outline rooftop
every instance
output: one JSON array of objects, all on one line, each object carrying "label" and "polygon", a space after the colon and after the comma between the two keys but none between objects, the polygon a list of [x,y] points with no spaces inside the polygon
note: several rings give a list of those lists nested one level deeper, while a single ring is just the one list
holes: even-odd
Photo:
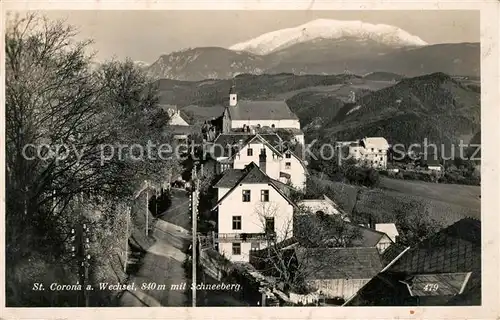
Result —
[{"label": "rooftop", "polygon": [[[412,305],[432,306],[443,305],[481,305],[481,221],[469,218],[465,218],[431,236],[408,250],[386,270],[375,277],[360,290],[357,295],[348,301],[345,305],[352,306],[376,305],[381,306]],[[434,295],[423,292],[419,285],[424,279],[431,280],[438,285]],[[457,295],[458,282],[463,286]],[[442,291],[437,290],[442,287]]]},{"label": "rooftop", "polygon": [[295,247],[295,250],[299,264],[305,268],[305,275],[306,279],[370,279],[382,270],[383,266],[378,252],[376,248],[311,248]]},{"label": "rooftop", "polygon": [[232,188],[217,202],[219,203],[223,201],[238,185],[245,184],[268,184],[271,186],[287,200],[291,204],[294,206],[297,206],[287,197],[282,185],[277,181],[267,176],[253,161],[243,169],[230,169],[224,172],[223,176],[219,180],[214,186],[214,188]]},{"label": "rooftop", "polygon": [[364,145],[365,148],[385,149],[388,149],[389,147],[388,141],[385,138],[381,137],[365,137],[362,141]]},{"label": "rooftop", "polygon": [[229,114],[232,120],[298,120],[298,118],[289,108],[285,101],[261,101],[239,100],[236,106],[228,107]]}]

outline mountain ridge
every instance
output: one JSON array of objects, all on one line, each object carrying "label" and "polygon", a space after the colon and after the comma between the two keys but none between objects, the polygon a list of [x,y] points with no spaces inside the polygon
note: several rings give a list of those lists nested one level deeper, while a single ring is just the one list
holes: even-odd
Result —
[{"label": "mountain ridge", "polygon": [[470,76],[476,77],[480,75],[480,43],[437,44],[412,48],[399,48],[395,49],[375,42],[371,40],[355,41],[351,38],[347,38],[342,41],[317,40],[293,45],[287,48],[262,56],[243,51],[233,51],[225,48],[215,47],[192,48],[160,56],[158,60],[144,68],[152,77],[192,81],[198,81],[206,79],[229,79],[241,73],[258,74],[277,74],[281,73],[308,74],[336,74],[346,72],[356,74],[366,74],[372,72],[388,72],[403,75],[409,77],[436,72],[443,72],[447,74]]}]

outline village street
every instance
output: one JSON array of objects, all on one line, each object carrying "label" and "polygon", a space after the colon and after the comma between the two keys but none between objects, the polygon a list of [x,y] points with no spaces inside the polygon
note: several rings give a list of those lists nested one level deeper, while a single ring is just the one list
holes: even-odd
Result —
[{"label": "village street", "polygon": [[152,236],[156,240],[154,244],[148,248],[147,252],[140,262],[138,272],[130,279],[129,283],[135,283],[136,290],[124,292],[120,300],[119,306],[148,306],[152,307],[163,306],[186,306],[190,304],[184,290],[171,290],[171,285],[180,285],[187,282],[185,289],[189,289],[183,264],[186,258],[186,253],[191,241],[189,210],[189,197],[184,190],[172,189],[172,203],[169,209],[158,217],[155,223]]}]

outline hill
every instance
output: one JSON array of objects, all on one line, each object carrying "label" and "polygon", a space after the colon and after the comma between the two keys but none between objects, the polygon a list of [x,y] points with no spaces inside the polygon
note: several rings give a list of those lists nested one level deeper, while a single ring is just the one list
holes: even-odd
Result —
[{"label": "hill", "polygon": [[[474,186],[449,185],[418,181],[409,181],[395,180],[382,178],[380,189],[371,189],[320,179],[314,176],[309,184],[312,188],[311,192],[324,193],[337,203],[357,221],[362,221],[368,216],[374,217],[378,223],[395,222],[396,209],[413,207],[406,204],[417,203],[423,204],[428,211],[429,217],[446,226],[466,217],[481,218],[480,198],[480,187]],[[421,212],[409,212],[409,214],[421,214]],[[416,206],[415,210],[422,209]]]},{"label": "hill", "polygon": [[[467,142],[480,131],[480,92],[468,84],[442,73],[437,73],[411,78],[405,78],[398,82],[373,80],[354,75],[296,75],[287,73],[272,75],[262,75],[240,74],[232,80],[206,80],[193,82],[164,79],[156,81],[160,91],[160,102],[166,104],[174,104],[182,107],[194,105],[198,108],[218,106],[217,112],[207,111],[211,115],[216,114],[227,100],[230,87],[234,82],[240,99],[286,100],[292,110],[298,115],[308,140],[318,138],[327,143],[337,140],[350,140],[365,136],[384,136],[392,143],[423,143],[424,139],[430,142],[449,145],[461,139]],[[354,103],[347,102],[351,92],[355,93],[356,99]],[[392,74],[378,73],[378,78]],[[201,109],[194,112],[205,111]]]},{"label": "hill", "polygon": [[[391,144],[399,143],[407,145],[414,143],[424,143],[424,138],[430,143],[449,145],[454,144],[458,146],[458,141],[462,139],[467,142],[480,130],[480,94],[474,90],[449,76],[442,73],[435,73],[428,75],[412,78],[406,78],[392,86],[360,96],[355,103],[345,104],[340,109],[336,108],[334,117],[322,125],[326,134],[325,139],[332,141],[353,140],[365,136],[385,136]],[[308,104],[307,100],[300,103],[295,109]],[[317,111],[311,110],[312,115]]]},{"label": "hill", "polygon": [[480,75],[480,43],[465,43],[399,47],[390,46],[372,39],[355,39],[350,36],[337,39],[315,39],[295,44],[263,55],[259,55],[244,51],[235,51],[223,48],[213,47],[201,47],[175,52],[160,56],[158,60],[145,68],[152,77],[196,81],[208,79],[228,79],[242,73],[257,74],[268,74],[293,73],[298,75],[307,74],[338,74],[347,71],[353,74],[365,74],[373,72],[388,72],[410,77],[422,75],[434,72],[441,72],[453,75],[468,76],[476,77]]},{"label": "hill", "polygon": [[[323,88],[322,92],[329,92],[337,90],[339,87],[350,84],[368,87],[372,86],[377,88],[382,86],[382,84],[363,80],[360,76],[352,75],[304,75],[300,76],[289,73],[283,73],[272,75],[260,75],[242,74],[237,76],[231,80],[217,80],[183,81],[167,79],[163,79],[157,80],[155,84],[158,88],[160,92],[160,103],[165,104],[172,104],[180,106],[196,105],[203,106],[212,106],[222,104],[227,101],[229,89],[233,84],[237,87],[238,94],[241,99],[267,99],[284,100],[283,95],[287,96],[289,93],[301,90],[315,90],[318,88]],[[349,91],[342,92],[347,95]]]}]

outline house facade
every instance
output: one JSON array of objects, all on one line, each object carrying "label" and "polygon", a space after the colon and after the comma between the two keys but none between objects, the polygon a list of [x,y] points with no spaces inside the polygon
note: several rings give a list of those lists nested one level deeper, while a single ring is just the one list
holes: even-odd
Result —
[{"label": "house facade", "polygon": [[305,162],[300,159],[295,153],[290,150],[283,151],[283,141],[277,134],[262,134],[249,135],[242,133],[229,133],[219,135],[214,141],[209,152],[216,161],[216,172],[221,173],[228,169],[243,169],[250,163],[254,163],[259,166],[262,171],[271,178],[289,185],[298,190],[303,190],[306,185],[306,180],[307,170]]},{"label": "house facade", "polygon": [[341,156],[337,157],[340,165],[347,158],[353,159],[360,164],[377,169],[383,169],[387,168],[387,156],[389,148],[389,145],[386,139],[382,137],[366,137],[358,141],[338,142],[336,147]]},{"label": "house facade", "polygon": [[222,129],[224,133],[236,131],[251,133],[263,128],[268,128],[272,130],[279,129],[288,129],[294,135],[295,141],[304,144],[304,135],[300,128],[299,118],[292,112],[285,101],[263,101],[239,100],[234,86],[230,89],[229,98],[229,104],[225,109],[223,113],[223,122]]},{"label": "house facade", "polygon": [[248,262],[250,251],[264,248],[272,242],[281,241],[293,236],[293,213],[296,206],[283,192],[272,178],[266,175],[253,161],[243,169],[229,169],[214,186],[218,191],[218,201],[212,210],[217,210],[217,233],[216,240],[218,244],[218,251],[232,262]]}]

